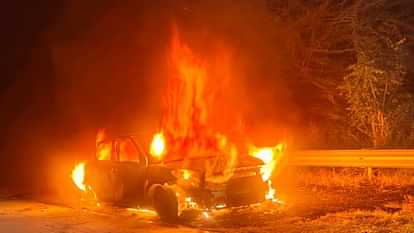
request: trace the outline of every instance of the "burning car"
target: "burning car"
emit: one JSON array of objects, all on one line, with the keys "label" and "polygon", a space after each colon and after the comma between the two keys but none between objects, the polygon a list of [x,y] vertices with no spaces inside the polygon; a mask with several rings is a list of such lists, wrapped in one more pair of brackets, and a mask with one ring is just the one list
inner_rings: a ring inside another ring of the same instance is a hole
[{"label": "burning car", "polygon": [[[177,219],[180,209],[194,208],[199,209],[209,209],[240,206],[261,202],[268,198],[272,199],[274,194],[263,177],[266,166],[261,160],[251,156],[246,157],[243,164],[233,169],[231,177],[224,182],[218,182],[207,175],[207,170],[199,169],[193,165],[191,169],[183,169],[182,161],[161,161],[155,156],[165,152],[163,140],[155,136],[152,143],[150,153],[145,152],[132,136],[125,136],[102,140],[98,137],[96,159],[78,164],[73,170],[72,178],[77,187],[83,192],[92,194],[96,201],[127,207],[149,207],[154,209],[163,221],[173,221]],[[201,157],[191,159],[193,164],[202,163],[212,158]]]}]

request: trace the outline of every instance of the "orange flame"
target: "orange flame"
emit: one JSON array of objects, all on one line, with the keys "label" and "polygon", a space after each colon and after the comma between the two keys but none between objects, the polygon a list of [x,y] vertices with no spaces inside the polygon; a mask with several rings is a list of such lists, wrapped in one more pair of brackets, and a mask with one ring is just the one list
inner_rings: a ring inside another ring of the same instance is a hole
[{"label": "orange flame", "polygon": [[102,145],[97,148],[97,159],[100,160],[110,160],[111,150],[112,150],[111,145],[105,144]]},{"label": "orange flame", "polygon": [[85,164],[86,163],[82,162],[78,164],[77,164],[72,171],[72,180],[77,187],[82,191],[85,192],[86,190],[86,185],[84,184],[85,172]]},{"label": "orange flame", "polygon": [[155,134],[151,143],[150,150],[150,154],[156,158],[159,159],[161,159],[164,154],[165,156],[166,150],[166,146],[165,137],[163,133],[161,132],[156,134]]},{"label": "orange flame", "polygon": [[275,198],[276,190],[273,188],[271,180],[268,180],[267,185],[268,183],[268,191],[265,196],[266,199],[269,200],[274,200]]},{"label": "orange flame", "polygon": [[102,128],[104,129],[99,129],[97,134],[96,137],[96,156],[98,160],[110,160],[111,155],[112,151],[112,145],[104,142],[108,139],[108,136],[106,130],[107,129]]},{"label": "orange flame", "polygon": [[282,154],[283,149],[284,145],[283,144],[279,144],[273,147],[265,147],[259,148],[254,146],[250,146],[249,149],[249,155],[250,155],[261,160],[264,164],[261,168],[260,172],[261,172],[263,182],[264,181],[268,181],[271,177],[271,176],[279,161]]},{"label": "orange flame", "polygon": [[259,148],[255,146],[249,146],[249,155],[250,155],[261,160],[264,164],[260,169],[262,180],[268,184],[268,191],[266,195],[266,199],[270,200],[274,200],[275,196],[275,191],[272,185],[271,177],[279,162],[284,148],[284,144],[279,144],[273,147],[265,147]]},{"label": "orange flame", "polygon": [[161,121],[161,126],[170,143],[169,148],[168,159],[178,159],[170,156],[177,156],[180,158],[187,158],[193,155],[207,154],[217,149],[215,136],[210,130],[208,126],[208,116],[215,94],[215,89],[208,85],[212,83],[207,74],[207,63],[191,50],[183,41],[179,36],[178,30],[175,28],[171,42],[170,65],[172,74],[168,79],[165,93],[163,113]]},{"label": "orange flame", "polygon": [[[183,160],[190,159],[185,163],[186,168],[191,168],[204,169],[206,172],[206,180],[217,183],[226,181],[232,176],[234,168],[236,165],[238,151],[235,145],[227,142],[227,137],[219,133],[217,129],[213,128],[214,120],[212,112],[217,104],[220,87],[220,83],[216,76],[210,74],[212,66],[204,59],[192,50],[180,37],[177,28],[174,28],[171,43],[170,63],[171,75],[168,79],[164,98],[163,113],[160,124],[168,143],[168,152],[165,156],[165,161],[176,160]],[[207,157],[210,159],[192,161],[191,157]]]}]

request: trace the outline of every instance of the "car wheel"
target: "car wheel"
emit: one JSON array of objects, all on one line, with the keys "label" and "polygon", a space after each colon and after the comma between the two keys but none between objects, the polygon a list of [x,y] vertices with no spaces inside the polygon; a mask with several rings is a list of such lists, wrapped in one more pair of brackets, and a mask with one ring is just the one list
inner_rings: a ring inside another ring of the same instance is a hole
[{"label": "car wheel", "polygon": [[152,205],[158,214],[161,220],[170,223],[175,222],[178,218],[178,201],[175,192],[170,188],[166,186],[163,186],[159,184],[156,184],[151,186],[149,190],[149,195],[151,199]]}]

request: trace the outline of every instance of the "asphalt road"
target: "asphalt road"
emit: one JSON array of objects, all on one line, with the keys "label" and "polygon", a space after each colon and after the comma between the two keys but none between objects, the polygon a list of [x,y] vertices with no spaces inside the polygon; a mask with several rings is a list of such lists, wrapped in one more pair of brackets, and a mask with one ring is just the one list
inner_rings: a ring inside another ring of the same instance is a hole
[{"label": "asphalt road", "polygon": [[110,209],[100,208],[99,211],[91,209],[66,207],[40,203],[32,201],[12,200],[2,200],[0,203],[0,233],[83,233],[125,233],[132,232],[136,233],[143,232],[147,233],[156,232],[204,232],[198,229],[174,225],[167,225],[160,223],[155,213],[151,211],[143,211],[135,209]]}]

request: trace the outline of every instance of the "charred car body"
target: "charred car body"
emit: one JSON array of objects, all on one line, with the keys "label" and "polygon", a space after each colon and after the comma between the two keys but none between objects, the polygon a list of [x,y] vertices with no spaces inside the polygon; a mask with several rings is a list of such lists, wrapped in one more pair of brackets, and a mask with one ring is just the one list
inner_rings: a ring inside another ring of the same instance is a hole
[{"label": "charred car body", "polygon": [[[133,136],[126,136],[104,141],[97,144],[97,150],[106,151],[104,156],[97,154],[96,160],[88,161],[85,167],[85,173],[84,184],[94,191],[97,201],[123,206],[153,207],[163,221],[174,221],[178,217],[180,204],[186,208],[192,208],[195,204],[198,208],[209,209],[247,205],[264,201],[267,188],[267,184],[261,179],[259,170],[261,162],[253,158],[254,165],[235,168],[231,178],[223,183],[212,183],[207,180],[203,170],[189,169],[183,170],[178,166],[161,162],[155,160],[147,153],[137,143]],[[192,174],[183,177],[183,172]]]}]

